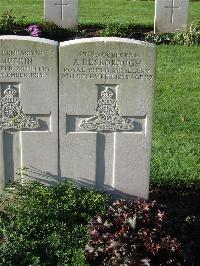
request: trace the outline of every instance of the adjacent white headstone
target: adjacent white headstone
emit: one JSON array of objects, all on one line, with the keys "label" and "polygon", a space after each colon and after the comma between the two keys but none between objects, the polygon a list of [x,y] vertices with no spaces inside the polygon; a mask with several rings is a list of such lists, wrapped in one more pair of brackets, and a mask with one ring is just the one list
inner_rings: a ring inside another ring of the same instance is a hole
[{"label": "adjacent white headstone", "polygon": [[154,32],[156,33],[160,33],[173,32],[180,28],[181,28],[187,25],[188,13],[189,0],[156,0],[155,3],[155,11],[154,28]]},{"label": "adjacent white headstone", "polygon": [[60,109],[60,164],[61,176],[71,178],[82,184],[95,185],[103,189],[148,198],[151,145],[152,107],[155,72],[155,47],[150,44],[134,40],[115,38],[92,38],[65,42],[60,44]]},{"label": "adjacent white headstone", "polygon": [[44,3],[45,21],[51,21],[60,26],[64,28],[68,28],[73,29],[77,27],[78,19],[78,0],[45,0]]},{"label": "adjacent white headstone", "polygon": [[[1,189],[6,183],[13,180],[17,177],[16,173],[20,171],[23,167],[28,167],[27,175],[33,180],[43,181],[49,183],[57,179],[58,171],[58,72],[57,68],[58,60],[58,46],[57,42],[37,38],[14,36],[1,36],[0,39],[0,185]],[[23,178],[29,178],[24,175]]]}]

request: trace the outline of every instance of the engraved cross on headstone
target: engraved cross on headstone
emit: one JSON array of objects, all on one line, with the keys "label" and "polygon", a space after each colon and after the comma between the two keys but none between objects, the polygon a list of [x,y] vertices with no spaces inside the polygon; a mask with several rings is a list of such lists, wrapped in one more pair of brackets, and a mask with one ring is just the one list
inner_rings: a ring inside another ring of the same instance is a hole
[{"label": "engraved cross on headstone", "polygon": [[62,2],[60,3],[54,3],[54,6],[59,6],[60,8],[61,14],[60,18],[61,18],[62,21],[64,17],[64,8],[68,6],[69,6],[69,4],[65,4],[64,1],[66,0],[59,0]]},{"label": "engraved cross on headstone", "polygon": [[0,155],[0,164],[2,175],[6,177],[5,183],[13,180],[16,175],[16,168],[23,168],[23,142],[22,133],[25,132],[35,133],[36,132],[47,132],[49,131],[47,119],[48,120],[51,114],[39,114],[29,115],[25,114],[21,105],[20,92],[20,84],[14,83],[12,85],[7,83],[0,83],[0,147],[3,147],[2,152]]},{"label": "engraved cross on headstone", "polygon": [[[97,85],[98,89],[98,98],[96,111],[96,115],[89,118],[82,117],[82,119],[78,118],[79,121],[77,131],[74,132],[68,128],[67,131],[70,134],[76,133],[89,134],[96,134],[96,184],[99,186],[108,186],[114,188],[115,186],[115,161],[116,151],[115,151],[117,139],[117,134],[121,134],[140,133],[144,132],[145,119],[146,117],[145,115],[140,117],[126,116],[121,116],[120,111],[118,107],[118,85]],[[69,121],[68,127],[70,123]]]},{"label": "engraved cross on headstone", "polygon": [[178,8],[179,10],[180,6],[175,6],[174,0],[172,0],[172,2],[171,6],[165,6],[165,8],[170,8],[171,10],[170,23],[173,23],[174,17],[174,9],[177,8]]}]

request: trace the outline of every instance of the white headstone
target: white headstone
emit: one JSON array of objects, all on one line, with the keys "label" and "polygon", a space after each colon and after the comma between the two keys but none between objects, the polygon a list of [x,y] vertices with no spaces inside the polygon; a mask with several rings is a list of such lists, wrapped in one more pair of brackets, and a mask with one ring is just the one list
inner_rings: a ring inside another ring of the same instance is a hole
[{"label": "white headstone", "polygon": [[124,193],[148,199],[151,144],[152,106],[155,71],[155,47],[147,43],[129,39],[111,38],[92,38],[65,42],[60,45],[60,127],[60,162],[61,176],[71,178],[82,184],[95,185],[106,190],[112,190],[117,193]]},{"label": "white headstone", "polygon": [[58,168],[58,69],[57,71],[58,57],[58,46],[57,42],[47,40],[38,38],[14,36],[1,36],[0,39],[0,186],[1,188],[7,183],[17,177],[15,173],[24,167],[30,168],[27,172],[30,178],[33,180],[48,182],[57,180]]},{"label": "white headstone", "polygon": [[155,3],[155,9],[154,28],[154,32],[157,33],[162,33],[173,32],[180,28],[181,28],[187,25],[188,13],[189,0],[156,0]]},{"label": "white headstone", "polygon": [[51,21],[58,25],[59,26],[64,28],[68,28],[73,29],[77,27],[78,13],[78,0],[45,0],[44,3],[45,21]]}]

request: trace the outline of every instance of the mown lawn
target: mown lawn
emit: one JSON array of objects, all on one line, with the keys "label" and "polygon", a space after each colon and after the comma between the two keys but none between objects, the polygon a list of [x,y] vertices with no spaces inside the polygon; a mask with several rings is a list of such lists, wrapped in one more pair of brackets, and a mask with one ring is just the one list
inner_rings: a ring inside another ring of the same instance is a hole
[{"label": "mown lawn", "polygon": [[[92,23],[93,24],[116,22],[123,23],[130,23],[140,25],[153,26],[154,14],[154,1],[130,0],[79,0],[79,23],[84,24]],[[15,16],[26,16],[26,21],[33,22],[43,22],[43,17],[44,9],[43,4],[44,0],[0,0],[0,15],[7,11],[12,9]],[[200,18],[200,2],[190,2],[189,21]]]},{"label": "mown lawn", "polygon": [[157,83],[155,95],[154,122],[153,153],[151,177],[153,183],[164,183],[165,180],[169,184],[187,182],[191,184],[200,181],[200,109],[199,110],[200,102],[200,47],[172,46],[157,46]]}]

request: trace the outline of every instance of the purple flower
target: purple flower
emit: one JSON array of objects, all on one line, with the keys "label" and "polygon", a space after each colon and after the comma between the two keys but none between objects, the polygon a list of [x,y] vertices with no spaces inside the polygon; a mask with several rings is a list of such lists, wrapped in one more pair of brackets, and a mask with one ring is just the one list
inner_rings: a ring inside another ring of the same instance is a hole
[{"label": "purple flower", "polygon": [[39,36],[41,32],[41,31],[38,25],[30,25],[27,29],[27,30],[30,34],[32,37],[39,37]]}]

